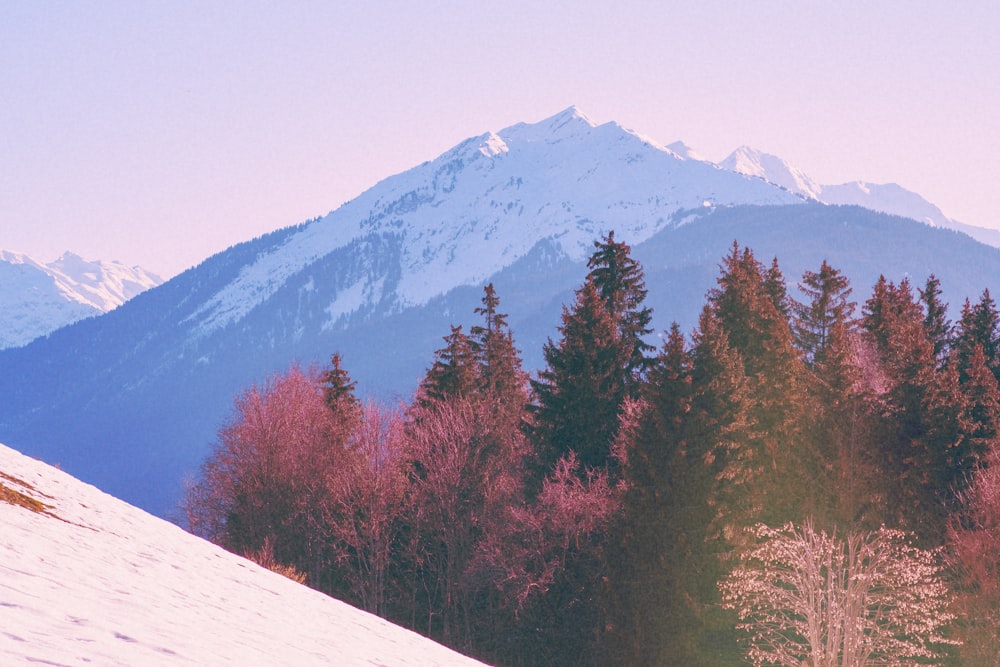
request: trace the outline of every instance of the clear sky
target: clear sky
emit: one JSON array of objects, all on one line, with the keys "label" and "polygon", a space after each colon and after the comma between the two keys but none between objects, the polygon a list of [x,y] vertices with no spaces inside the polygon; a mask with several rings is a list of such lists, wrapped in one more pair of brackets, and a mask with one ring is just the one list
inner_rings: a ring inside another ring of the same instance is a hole
[{"label": "clear sky", "polygon": [[47,262],[69,249],[89,259],[116,259],[171,276],[234,243],[324,214],[384,178],[432,158],[469,136],[552,115],[574,104],[599,123],[613,120],[665,144],[681,139],[715,162],[743,143],[781,156],[825,185],[849,181],[896,182],[927,197],[949,216],[974,225],[1000,228],[1000,7],[996,0],[823,2],[779,1],[455,1],[281,2],[248,0],[180,2],[6,0],[0,4],[0,248],[24,252]]}]

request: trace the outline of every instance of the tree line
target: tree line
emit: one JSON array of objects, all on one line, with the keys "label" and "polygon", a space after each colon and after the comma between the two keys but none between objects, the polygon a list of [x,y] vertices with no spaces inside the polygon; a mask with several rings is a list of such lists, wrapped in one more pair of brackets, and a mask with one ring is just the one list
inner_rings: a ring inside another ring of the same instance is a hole
[{"label": "tree line", "polygon": [[307,584],[484,660],[503,665],[672,665],[783,664],[844,665],[933,663],[996,664],[1000,656],[1000,389],[1000,315],[987,290],[950,322],[939,282],[932,274],[921,288],[880,278],[859,310],[847,278],[825,262],[802,277],[792,298],[776,259],[768,266],[734,242],[690,335],[674,323],[655,348],[642,268],[612,233],[595,243],[586,278],[562,313],[558,336],[543,347],[545,366],[533,377],[526,373],[495,289],[487,284],[473,327],[452,326],[409,404],[393,406],[360,400],[338,354],[325,370],[293,368],[243,392],[183,505],[191,531],[301,579]]}]

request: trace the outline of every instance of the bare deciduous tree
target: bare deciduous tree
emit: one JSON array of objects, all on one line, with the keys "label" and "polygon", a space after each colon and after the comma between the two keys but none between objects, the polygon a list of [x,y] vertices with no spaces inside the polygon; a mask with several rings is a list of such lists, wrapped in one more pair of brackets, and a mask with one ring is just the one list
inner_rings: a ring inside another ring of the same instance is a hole
[{"label": "bare deciduous tree", "polygon": [[955,617],[949,610],[949,590],[942,579],[938,553],[913,547],[905,532],[884,528],[869,533],[851,533],[844,539],[815,530],[810,521],[800,528],[788,523],[778,530],[759,524],[754,530],[758,542],[720,586],[724,606],[738,612],[738,628],[746,633],[747,657],[755,665],[780,665],[786,667],[864,667],[870,665],[898,666],[929,663],[943,658],[942,648],[954,642],[940,633]]},{"label": "bare deciduous tree", "polygon": [[317,529],[329,540],[339,573],[360,605],[368,611],[384,617],[388,611],[389,582],[398,539],[403,530],[401,517],[405,508],[409,471],[401,415],[371,402],[363,406],[356,431],[349,439],[341,465],[327,472],[328,502],[320,504],[315,510],[321,518]]},{"label": "bare deciduous tree", "polygon": [[948,544],[952,566],[958,577],[958,609],[961,619],[959,625],[964,641],[962,652],[963,664],[978,665],[1000,665],[1000,451],[995,444],[985,465],[973,475],[971,484],[959,497],[963,509],[949,519]]}]

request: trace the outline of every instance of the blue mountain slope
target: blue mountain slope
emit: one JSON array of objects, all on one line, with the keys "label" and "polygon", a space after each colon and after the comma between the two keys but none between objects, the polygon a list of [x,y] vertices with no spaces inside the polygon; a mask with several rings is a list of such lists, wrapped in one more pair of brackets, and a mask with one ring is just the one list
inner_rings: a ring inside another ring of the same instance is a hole
[{"label": "blue mountain slope", "polygon": [[[407,399],[451,323],[471,323],[481,295],[481,285],[460,286],[421,305],[399,310],[387,297],[328,326],[318,305],[329,303],[341,285],[367,281],[393,292],[398,248],[392,236],[371,237],[332,254],[288,279],[268,302],[252,310],[244,319],[192,341],[186,317],[249,259],[284,241],[291,232],[282,232],[237,247],[109,315],[78,324],[23,349],[0,352],[0,438],[157,514],[168,515],[175,508],[185,477],[193,475],[230,412],[233,394],[294,362],[323,364],[338,350],[364,393],[390,400]],[[1000,252],[960,234],[858,208],[810,205],[719,208],[683,225],[666,228],[633,248],[646,270],[649,299],[659,331],[675,319],[689,332],[733,240],[751,247],[763,262],[777,255],[792,291],[801,273],[826,259],[851,277],[857,300],[864,301],[880,272],[896,281],[908,276],[917,288],[932,271],[941,278],[954,315],[965,296],[974,298],[985,288],[1000,290]],[[587,272],[584,262],[569,260],[552,240],[542,240],[519,260],[492,276],[529,368],[540,366],[542,343],[555,334],[561,310]]]}]

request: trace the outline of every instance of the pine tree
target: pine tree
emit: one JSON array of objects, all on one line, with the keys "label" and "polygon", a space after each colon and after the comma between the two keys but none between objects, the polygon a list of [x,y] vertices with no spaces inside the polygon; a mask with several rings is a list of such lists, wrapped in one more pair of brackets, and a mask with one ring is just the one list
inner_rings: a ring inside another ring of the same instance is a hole
[{"label": "pine tree", "polygon": [[986,289],[977,303],[973,305],[966,299],[958,325],[955,343],[957,365],[959,370],[961,381],[965,382],[970,364],[970,358],[976,345],[980,347],[985,358],[986,365],[1000,382],[1000,330],[1000,317],[995,303]]},{"label": "pine tree", "polygon": [[679,574],[691,548],[682,548],[691,536],[679,534],[683,528],[677,526],[684,501],[697,503],[705,497],[683,492],[684,484],[694,482],[695,474],[704,470],[701,461],[688,460],[685,440],[686,422],[691,403],[691,358],[678,325],[674,322],[660,353],[650,369],[643,393],[642,412],[628,455],[623,475],[627,483],[621,519],[614,527],[608,578],[613,601],[612,616],[611,649],[622,664],[657,664],[661,655],[677,654],[675,648],[676,634],[688,626],[683,621],[691,615],[681,602]]},{"label": "pine tree", "polygon": [[633,397],[637,396],[640,383],[646,370],[653,361],[648,355],[656,349],[643,339],[653,332],[650,326],[653,310],[642,305],[647,293],[644,282],[644,273],[639,263],[630,256],[630,249],[627,244],[615,242],[613,230],[603,241],[594,243],[596,249],[588,261],[589,274],[587,279],[595,284],[618,331],[620,344],[629,354],[624,376],[627,393]]},{"label": "pine tree", "polygon": [[1000,431],[1000,391],[996,378],[988,367],[986,357],[981,347],[976,344],[969,358],[964,380],[959,386],[964,399],[961,422],[962,437],[958,446],[951,452],[947,461],[948,478],[946,484],[960,493],[971,479],[975,470],[984,464],[992,443],[996,442]]},{"label": "pine tree", "polygon": [[836,323],[848,324],[852,318],[855,305],[849,298],[852,292],[847,278],[839,271],[830,266],[824,259],[818,272],[806,271],[798,288],[807,299],[807,303],[792,303],[793,329],[797,346],[802,350],[808,363],[822,363],[824,355],[830,343],[832,329]]},{"label": "pine tree", "polygon": [[481,307],[477,307],[474,312],[483,318],[482,324],[473,325],[470,329],[470,346],[478,361],[479,390],[492,397],[499,403],[521,411],[527,401],[526,391],[527,377],[521,366],[520,354],[514,343],[513,335],[507,323],[507,315],[498,311],[500,301],[492,283],[485,286]]},{"label": "pine tree", "polygon": [[876,405],[880,374],[867,366],[874,353],[853,322],[838,319],[830,326],[828,340],[820,361],[813,366],[809,377],[808,388],[812,406],[807,438],[821,460],[816,477],[817,503],[810,510],[818,525],[834,530],[876,529],[883,521],[883,504],[878,481],[879,461],[876,426],[879,422]]},{"label": "pine tree", "polygon": [[924,324],[928,337],[932,341],[935,357],[939,362],[943,360],[951,344],[951,323],[947,320],[946,315],[948,304],[941,302],[941,291],[939,279],[932,274],[928,278],[924,288],[919,291],[925,313]]},{"label": "pine tree", "polygon": [[531,383],[535,394],[533,432],[542,464],[548,469],[562,456],[574,451],[583,467],[615,467],[611,454],[611,444],[617,434],[620,409],[626,397],[636,398],[650,360],[646,354],[652,347],[642,339],[650,333],[651,309],[642,305],[646,294],[641,266],[631,258],[627,244],[615,242],[612,232],[601,242],[595,242],[596,249],[588,262],[591,271],[577,294],[572,310],[564,308],[559,331],[562,337],[558,344],[548,341],[543,350],[546,366]]},{"label": "pine tree", "polygon": [[539,455],[547,470],[561,457],[574,450],[583,466],[600,467],[607,465],[611,452],[611,444],[617,432],[619,408],[626,395],[623,372],[628,362],[628,355],[618,343],[618,332],[593,282],[587,281],[579,291],[572,311],[564,307],[560,332],[563,336],[557,345],[550,340],[544,347],[543,352],[547,365],[532,382],[536,400],[533,406],[535,438],[540,447]]},{"label": "pine tree", "polygon": [[469,397],[478,389],[478,369],[476,356],[469,338],[462,330],[462,325],[451,326],[451,333],[444,338],[445,346],[435,352],[435,359],[418,389],[418,402],[422,404],[454,397]]},{"label": "pine tree", "polygon": [[342,366],[342,359],[340,353],[334,353],[331,358],[331,368],[321,375],[321,380],[324,398],[327,405],[333,413],[346,421],[354,421],[360,410],[360,405],[355,395],[356,382],[351,379],[348,373]]},{"label": "pine tree", "polygon": [[864,308],[862,323],[866,336],[876,348],[889,385],[882,398],[884,415],[882,442],[883,478],[887,494],[888,522],[900,528],[914,532],[928,544],[938,544],[944,535],[943,514],[951,492],[948,488],[948,459],[962,437],[960,425],[963,401],[958,389],[958,376],[949,364],[939,369],[924,321],[925,315],[905,279],[898,286],[881,277]]},{"label": "pine tree", "polygon": [[742,360],[752,399],[751,413],[758,435],[744,458],[768,471],[766,482],[762,481],[756,492],[769,501],[760,507],[772,522],[798,518],[803,504],[813,489],[809,479],[816,463],[807,447],[802,446],[801,432],[805,414],[805,402],[801,381],[804,371],[800,356],[794,347],[791,326],[782,308],[784,287],[780,272],[775,265],[766,271],[749,249],[742,250],[734,243],[732,251],[724,260],[717,287],[709,291],[708,299],[711,316],[725,333],[729,344]]}]

